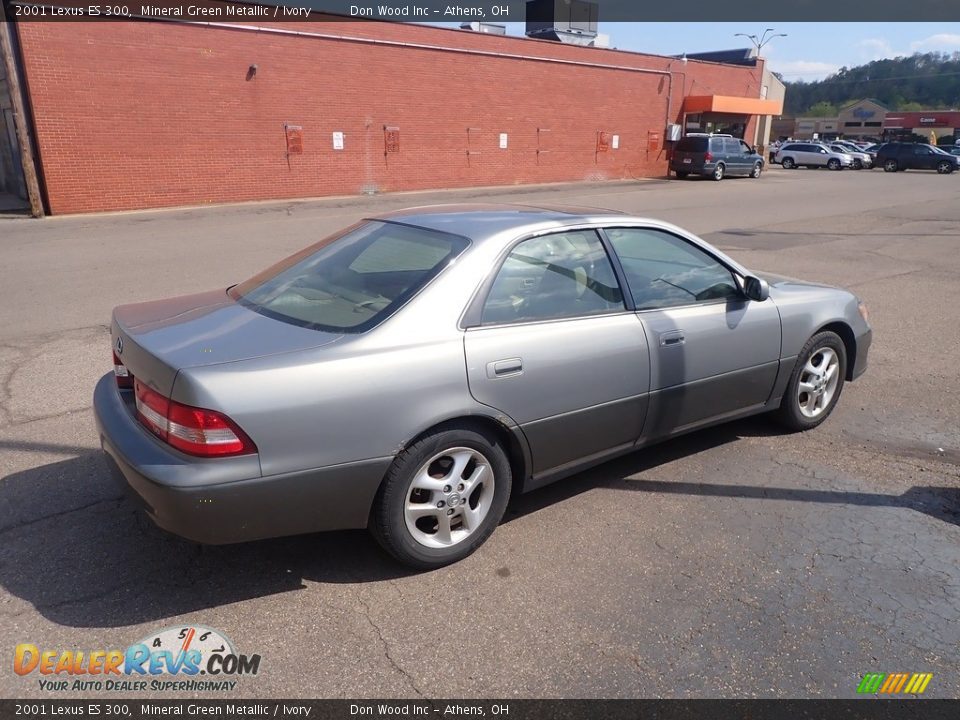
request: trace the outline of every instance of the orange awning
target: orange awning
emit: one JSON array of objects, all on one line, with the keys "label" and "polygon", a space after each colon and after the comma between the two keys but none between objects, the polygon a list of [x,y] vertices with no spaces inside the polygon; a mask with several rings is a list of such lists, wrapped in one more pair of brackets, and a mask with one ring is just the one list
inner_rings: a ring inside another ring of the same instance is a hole
[{"label": "orange awning", "polygon": [[683,102],[683,111],[687,113],[710,112],[716,112],[751,115],[781,115],[783,108],[783,101],[755,98],[715,95],[706,95],[704,96],[687,96]]}]

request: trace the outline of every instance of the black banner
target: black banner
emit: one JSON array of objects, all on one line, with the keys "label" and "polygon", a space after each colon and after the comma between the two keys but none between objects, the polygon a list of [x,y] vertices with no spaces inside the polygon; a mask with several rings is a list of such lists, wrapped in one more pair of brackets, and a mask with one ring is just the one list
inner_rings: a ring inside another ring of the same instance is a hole
[{"label": "black banner", "polygon": [[324,720],[370,720],[430,718],[441,720],[466,720],[470,718],[503,718],[507,720],[871,720],[954,720],[960,716],[960,700],[889,700],[871,696],[853,700],[421,700],[153,700],[131,699],[89,700],[0,700],[0,719],[89,718],[144,720],[160,717],[223,718],[229,720],[293,719]]},{"label": "black banner", "polygon": [[[81,20],[104,21],[142,17],[191,21],[244,22],[257,21],[330,21],[363,19],[405,22],[478,22],[498,24],[526,21],[529,15],[526,0],[464,0],[447,2],[440,0],[290,0],[237,3],[252,6],[249,11],[228,13],[225,8],[202,0],[49,0],[4,0],[8,16],[18,21]],[[960,21],[960,3],[955,0],[871,0],[733,0],[721,4],[712,0],[686,0],[681,3],[641,0],[592,0],[596,7],[585,10],[581,7],[565,12],[570,3],[560,0],[545,11],[543,2],[529,12],[547,13],[531,19],[577,24],[583,15],[593,22],[784,22],[788,21],[863,22]],[[584,0],[572,0],[582,6]]]}]

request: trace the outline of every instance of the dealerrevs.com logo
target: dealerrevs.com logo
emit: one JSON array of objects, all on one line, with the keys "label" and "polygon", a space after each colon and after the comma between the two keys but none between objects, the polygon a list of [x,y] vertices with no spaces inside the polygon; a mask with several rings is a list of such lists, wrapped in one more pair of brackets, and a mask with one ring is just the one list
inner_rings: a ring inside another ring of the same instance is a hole
[{"label": "dealerrevs.com logo", "polygon": [[36,675],[41,690],[53,692],[84,691],[128,692],[133,691],[233,691],[239,682],[236,677],[258,675],[261,658],[259,654],[239,654],[230,640],[217,630],[201,626],[170,627],[150,635],[122,650],[77,650],[43,649],[32,643],[17,644],[14,653],[14,672],[21,676]]}]

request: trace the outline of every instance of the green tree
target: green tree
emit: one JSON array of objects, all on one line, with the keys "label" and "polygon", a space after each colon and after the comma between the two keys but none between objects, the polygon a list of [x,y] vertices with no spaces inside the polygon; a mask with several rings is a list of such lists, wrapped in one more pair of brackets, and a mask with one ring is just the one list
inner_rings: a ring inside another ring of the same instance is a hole
[{"label": "green tree", "polygon": [[804,115],[812,117],[819,117],[823,118],[836,117],[839,113],[838,107],[826,101],[820,101],[811,106],[804,114]]},{"label": "green tree", "polygon": [[813,114],[813,108],[821,108],[821,103],[836,108],[862,98],[871,98],[892,109],[905,109],[906,104],[914,104],[920,109],[937,109],[960,108],[960,52],[944,53],[931,52],[874,61],[860,66],[842,68],[836,73],[818,82],[787,82],[784,114],[791,115]]}]

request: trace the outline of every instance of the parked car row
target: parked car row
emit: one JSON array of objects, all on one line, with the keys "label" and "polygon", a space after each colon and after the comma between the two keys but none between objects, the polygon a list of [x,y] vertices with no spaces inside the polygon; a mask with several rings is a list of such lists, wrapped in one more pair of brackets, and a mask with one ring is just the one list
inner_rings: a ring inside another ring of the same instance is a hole
[{"label": "parked car row", "polygon": [[960,169],[960,148],[950,148],[950,152],[939,147],[927,144],[894,142],[864,147],[845,141],[822,142],[811,141],[807,142],[786,142],[774,153],[773,162],[780,164],[786,169],[801,167],[826,167],[832,170],[841,170],[845,168],[868,169],[878,166],[889,172],[912,169],[935,170],[941,174],[949,174]]},{"label": "parked car row", "polygon": [[[945,149],[928,144],[895,142],[873,145],[842,140],[828,141],[789,141],[779,146],[771,155],[771,161],[789,170],[797,167],[818,168],[823,167],[835,171],[849,168],[859,170],[881,166],[888,172],[911,169],[935,170],[941,174],[949,174],[960,169],[960,147]],[[718,181],[729,175],[742,175],[758,179],[765,166],[765,159],[743,140],[726,134],[691,133],[678,140],[668,166],[679,180],[698,175]]]}]

